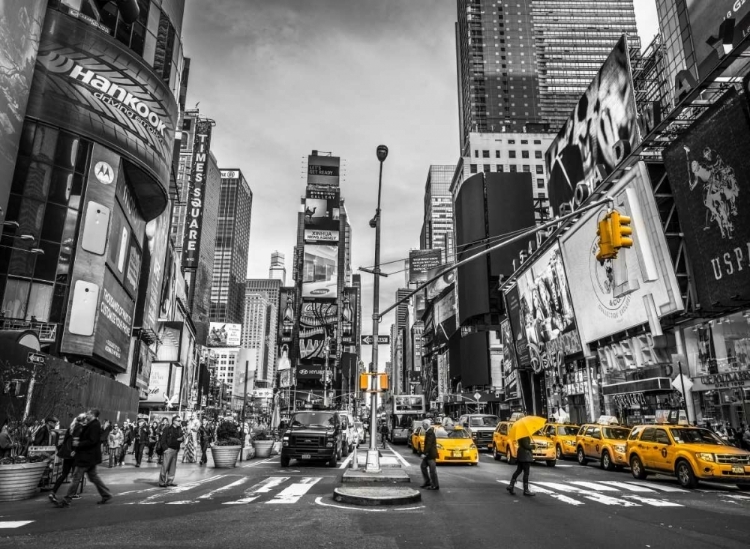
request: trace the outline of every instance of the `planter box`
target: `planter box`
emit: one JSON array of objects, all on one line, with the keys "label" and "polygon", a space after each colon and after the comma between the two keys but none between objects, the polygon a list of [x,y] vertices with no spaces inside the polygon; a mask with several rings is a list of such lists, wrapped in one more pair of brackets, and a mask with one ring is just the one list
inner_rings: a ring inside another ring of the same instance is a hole
[{"label": "planter box", "polygon": [[255,441],[254,446],[257,459],[258,458],[267,458],[271,456],[271,452],[273,447],[274,441],[270,440],[262,440],[260,441]]},{"label": "planter box", "polygon": [[26,499],[33,497],[37,492],[37,488],[40,481],[45,470],[48,466],[48,461],[42,462],[7,465],[0,465],[0,501],[12,501]]},{"label": "planter box", "polygon": [[215,468],[231,468],[235,467],[242,447],[238,445],[236,446],[212,446],[211,449]]}]

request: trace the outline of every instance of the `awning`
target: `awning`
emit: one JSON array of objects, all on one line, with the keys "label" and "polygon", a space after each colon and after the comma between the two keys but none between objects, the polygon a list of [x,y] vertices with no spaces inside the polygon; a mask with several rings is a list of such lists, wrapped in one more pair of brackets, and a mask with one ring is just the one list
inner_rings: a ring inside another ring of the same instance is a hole
[{"label": "awning", "polygon": [[602,386],[602,395],[612,395],[630,393],[645,392],[664,391],[671,392],[673,389],[671,385],[670,378],[664,377],[659,377],[642,380],[638,380],[618,383]]}]

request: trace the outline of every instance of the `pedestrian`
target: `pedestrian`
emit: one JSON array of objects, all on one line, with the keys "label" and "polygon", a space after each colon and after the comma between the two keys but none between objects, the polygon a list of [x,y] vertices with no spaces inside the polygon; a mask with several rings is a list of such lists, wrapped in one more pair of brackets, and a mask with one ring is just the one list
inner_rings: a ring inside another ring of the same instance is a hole
[{"label": "pedestrian", "polygon": [[123,439],[122,444],[118,451],[117,456],[117,462],[119,466],[123,466],[125,458],[128,452],[128,448],[132,440],[132,432],[130,428],[128,420],[124,420],[128,423],[125,423],[122,429]]},{"label": "pedestrian", "polygon": [[0,459],[6,458],[10,458],[15,444],[9,432],[9,428],[7,423],[2,426],[0,430]]},{"label": "pedestrian", "polygon": [[108,419],[104,421],[102,429],[101,438],[102,449],[103,453],[109,453],[109,435],[112,429],[112,423]]},{"label": "pedestrian", "polygon": [[57,503],[59,507],[69,507],[85,473],[90,481],[95,486],[101,497],[99,504],[105,504],[112,499],[112,494],[99,476],[96,466],[102,462],[100,438],[101,434],[101,425],[98,419],[100,413],[98,409],[92,408],[86,412],[87,422],[81,432],[79,439],[73,441],[74,473],[70,488],[62,501]]},{"label": "pedestrian", "polygon": [[382,447],[386,449],[386,441],[388,434],[389,429],[388,428],[387,422],[384,421],[381,425],[380,430],[381,437],[382,441]]},{"label": "pedestrian", "polygon": [[190,426],[190,422],[183,421],[181,427],[185,436],[185,446],[182,459],[182,462],[193,463],[196,461],[196,449]]},{"label": "pedestrian", "polygon": [[166,428],[169,427],[169,421],[166,417],[162,419],[160,425],[159,424],[156,440],[156,444],[158,459],[158,464],[162,464],[163,462],[164,453],[162,449],[161,453],[159,450],[161,438]]},{"label": "pedestrian", "polygon": [[44,423],[36,432],[34,436],[33,443],[34,446],[57,446],[57,433],[54,431],[58,423],[58,419],[54,416],[45,417]]},{"label": "pedestrian", "polygon": [[[58,504],[56,493],[74,468],[74,452],[73,441],[80,441],[80,436],[87,421],[87,416],[84,414],[80,414],[74,418],[64,436],[63,441],[57,453],[57,457],[61,459],[61,471],[48,497],[52,503]],[[75,500],[81,498],[77,493],[70,497]]]},{"label": "pedestrian", "polygon": [[529,480],[530,466],[533,460],[531,437],[523,437],[518,440],[517,461],[517,467],[511,479],[510,483],[506,489],[513,495],[515,495],[514,487],[519,475],[523,472],[523,495],[531,497],[536,495],[529,490]]},{"label": "pedestrian", "polygon": [[744,449],[750,451],[750,424],[742,431],[742,436],[739,447]]},{"label": "pedestrian", "polygon": [[154,453],[158,435],[158,423],[154,420],[149,427],[148,444],[149,455],[148,456],[148,463],[151,463]]},{"label": "pedestrian", "polygon": [[138,425],[135,431],[135,436],[134,455],[136,463],[135,467],[140,467],[144,450],[148,444],[149,436],[149,428],[145,419],[139,418]]},{"label": "pedestrian", "polygon": [[124,439],[124,433],[119,429],[119,425],[115,424],[110,432],[108,437],[109,457],[109,468],[113,468],[113,460],[116,467],[120,462],[121,450]]},{"label": "pedestrian", "polygon": [[172,424],[164,429],[161,438],[159,442],[160,448],[163,453],[163,462],[160,474],[159,483],[159,487],[176,486],[173,481],[176,473],[177,457],[181,443],[184,439],[184,436],[180,420],[180,416],[175,415],[172,420]]},{"label": "pedestrian", "polygon": [[426,488],[430,490],[439,490],[439,483],[437,473],[436,459],[438,458],[435,426],[431,425],[429,421],[423,421],[423,428],[426,429],[422,463],[420,467],[423,476],[424,482],[421,488]]},{"label": "pedestrian", "polygon": [[212,427],[209,422],[204,419],[201,423],[198,432],[200,442],[201,454],[200,464],[204,466],[207,462],[207,449],[213,438]]}]

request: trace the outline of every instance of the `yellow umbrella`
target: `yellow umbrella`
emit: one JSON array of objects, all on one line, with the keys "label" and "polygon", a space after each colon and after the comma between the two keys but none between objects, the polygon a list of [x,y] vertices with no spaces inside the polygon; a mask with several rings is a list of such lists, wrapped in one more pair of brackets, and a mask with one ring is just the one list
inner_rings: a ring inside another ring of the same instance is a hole
[{"label": "yellow umbrella", "polygon": [[544,426],[546,422],[546,419],[538,416],[526,416],[521,418],[512,424],[508,435],[511,440],[518,440],[525,437],[530,437]]}]

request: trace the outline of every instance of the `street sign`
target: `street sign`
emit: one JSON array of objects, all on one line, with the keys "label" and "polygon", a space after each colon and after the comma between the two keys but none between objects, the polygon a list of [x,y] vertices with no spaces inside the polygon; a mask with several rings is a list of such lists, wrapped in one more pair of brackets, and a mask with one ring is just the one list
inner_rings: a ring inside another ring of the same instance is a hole
[{"label": "street sign", "polygon": [[479,401],[482,395],[478,392],[477,392],[473,394],[475,400]]},{"label": "street sign", "polygon": [[[372,345],[374,341],[373,335],[361,335],[361,345]],[[390,345],[390,335],[378,335],[378,345]]]},{"label": "street sign", "polygon": [[33,352],[29,352],[27,356],[27,362],[30,364],[44,364],[46,359],[45,355],[43,354]]}]

